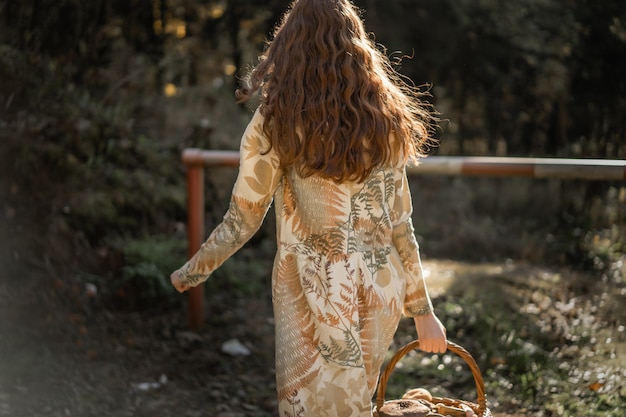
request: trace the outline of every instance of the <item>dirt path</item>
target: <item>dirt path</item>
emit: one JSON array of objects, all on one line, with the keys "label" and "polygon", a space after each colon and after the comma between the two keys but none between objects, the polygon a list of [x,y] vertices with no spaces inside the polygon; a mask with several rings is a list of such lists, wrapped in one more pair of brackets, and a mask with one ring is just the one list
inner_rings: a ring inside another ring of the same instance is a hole
[{"label": "dirt path", "polygon": [[[552,269],[510,262],[499,264],[477,264],[439,260],[424,263],[429,279],[429,288],[435,297],[445,295],[452,298],[467,298],[468,293],[477,294],[471,298],[481,304],[478,308],[487,316],[505,320],[498,312],[508,312],[514,316],[513,321],[518,325],[504,341],[502,335],[494,335],[494,342],[506,345],[515,337],[523,340],[528,333],[544,334],[550,342],[543,348],[523,342],[522,347],[531,350],[545,348],[548,360],[555,362],[566,379],[558,382],[559,376],[543,377],[534,381],[531,388],[549,393],[537,393],[538,401],[545,400],[547,415],[614,416],[626,415],[626,326],[626,311],[623,307],[626,291],[626,266],[623,258],[607,272],[583,273],[566,269]],[[578,398],[582,406],[576,411],[565,411],[559,403],[575,403]],[[586,409],[584,403],[602,403],[598,408],[607,412]],[[546,416],[541,410],[532,413],[522,408],[520,415]],[[512,410],[517,406],[509,401],[501,401],[502,409]],[[493,382],[485,375],[486,383]]]},{"label": "dirt path", "polygon": [[[40,272],[23,277],[22,248],[4,246],[2,252],[3,278],[0,282],[0,416],[24,417],[99,416],[159,416],[266,417],[275,416],[273,361],[273,330],[270,305],[265,293],[258,300],[215,300],[210,306],[208,324],[198,334],[188,331],[184,309],[155,310],[138,313],[108,312],[93,305],[82,287],[67,288],[64,280]],[[585,389],[595,383],[623,390],[626,376],[618,373],[625,368],[626,346],[622,327],[619,333],[615,333],[616,326],[603,329],[598,322],[609,319],[616,323],[626,323],[619,301],[624,294],[607,290],[601,297],[596,286],[603,285],[601,278],[591,287],[589,278],[576,274],[511,263],[499,264],[475,264],[436,260],[424,262],[430,289],[436,303],[444,297],[448,300],[474,293],[487,309],[503,303],[512,306],[526,322],[533,321],[533,326],[570,326],[572,331],[593,331],[593,338],[603,338],[603,342],[573,347],[562,360],[580,369],[580,379],[571,383],[574,388]],[[222,342],[237,338],[253,352],[250,356],[229,356],[220,350]],[[531,416],[523,409],[512,413],[515,403],[500,403],[502,410],[494,408],[495,416]],[[13,232],[5,226],[3,243]]]}]

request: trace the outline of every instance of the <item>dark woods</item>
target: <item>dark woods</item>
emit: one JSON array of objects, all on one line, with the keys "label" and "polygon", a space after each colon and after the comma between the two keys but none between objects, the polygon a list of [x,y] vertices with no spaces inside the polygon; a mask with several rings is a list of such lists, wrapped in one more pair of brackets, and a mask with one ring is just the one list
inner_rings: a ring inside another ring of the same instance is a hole
[{"label": "dark woods", "polygon": [[[205,284],[209,326],[197,335],[186,331],[182,297],[173,291],[168,277],[186,258],[186,173],[180,159],[182,148],[235,149],[252,111],[234,103],[237,81],[254,61],[288,0],[0,0],[0,260],[6,280],[0,282],[0,359],[0,376],[0,414],[12,415],[212,415],[274,416],[273,333],[269,276],[275,249],[271,214],[255,238]],[[415,223],[424,258],[436,265],[431,277],[453,277],[452,284],[435,301],[448,328],[479,360],[491,400],[525,416],[624,415],[624,277],[626,261],[626,183],[622,181],[571,181],[548,179],[418,176],[412,179]],[[441,121],[439,155],[482,155],[626,159],[626,3],[622,0],[358,0],[367,26],[414,84],[429,84]],[[420,356],[399,375],[398,391],[417,375],[423,382],[449,380],[453,398],[474,398],[471,376],[451,364],[429,360],[429,369]],[[215,227],[227,208],[235,169],[206,172],[206,228]],[[227,359],[218,347],[233,336],[253,347],[253,356]],[[136,382],[161,380],[160,375],[170,382],[148,393],[134,387]],[[411,323],[397,337],[415,337]],[[64,336],[50,345],[42,340],[57,333]]]},{"label": "dark woods", "polygon": [[[444,127],[443,152],[458,154],[492,154],[624,158],[625,152],[626,81],[622,75],[626,66],[626,9],[620,1],[565,0],[508,2],[440,1],[394,1],[383,3],[370,1],[356,1],[363,8],[368,29],[376,33],[378,41],[389,47],[389,54],[399,51],[414,58],[403,60],[402,72],[419,84],[425,82],[434,85],[437,104],[450,124]],[[27,0],[18,2],[5,1],[0,11],[3,15],[3,60],[22,59],[31,71],[57,65],[57,77],[93,88],[93,73],[104,70],[119,59],[120,43],[125,46],[125,53],[143,57],[158,69],[152,82],[157,90],[170,81],[179,86],[205,83],[227,68],[229,83],[251,63],[273,25],[287,5],[287,1],[114,0],[72,1]],[[167,74],[171,70],[163,60],[172,48],[179,49],[185,68],[172,77]],[[4,61],[4,70],[10,78],[21,74],[11,72],[12,65]],[[133,77],[133,62],[128,62],[125,77]]]},{"label": "dark woods", "polygon": [[[46,233],[57,236],[69,233],[74,246],[115,247],[128,259],[127,246],[116,239],[161,233],[167,236],[185,222],[184,172],[178,160],[184,146],[235,150],[247,113],[233,104],[237,81],[254,62],[275,22],[288,5],[287,0],[54,0],[0,1],[0,94],[2,149],[0,156],[3,193],[18,206],[30,203],[35,211],[45,206]],[[366,27],[397,61],[401,72],[417,84],[430,83],[434,103],[442,118],[439,155],[475,155],[606,158],[626,159],[626,8],[621,0],[525,0],[513,2],[461,0],[381,1],[365,0],[355,2],[364,9]],[[570,239],[565,251],[576,257],[586,230],[624,224],[624,192],[619,183],[560,183],[561,204],[545,217]],[[214,201],[209,208],[216,220],[222,214],[224,195],[216,184],[209,184]],[[607,203],[618,207],[606,216]]]}]

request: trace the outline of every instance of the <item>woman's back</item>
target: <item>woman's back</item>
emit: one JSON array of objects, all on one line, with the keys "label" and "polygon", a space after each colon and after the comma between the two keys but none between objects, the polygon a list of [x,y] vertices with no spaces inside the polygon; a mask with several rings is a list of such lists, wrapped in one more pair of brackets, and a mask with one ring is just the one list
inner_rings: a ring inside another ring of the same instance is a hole
[{"label": "woman's back", "polygon": [[340,183],[315,175],[303,177],[293,168],[287,170],[283,177],[283,182],[275,194],[275,203],[280,222],[279,237],[281,242],[298,243],[323,238],[327,242],[316,250],[323,255],[333,258],[356,252],[366,252],[391,247],[392,216],[398,216],[393,210],[396,193],[396,184],[402,180],[402,169],[389,167],[375,169],[363,182],[347,181]]},{"label": "woman's back", "polygon": [[403,312],[424,325],[426,341],[434,352],[445,350],[445,331],[433,312],[423,279],[420,259],[411,219],[412,205],[405,169],[407,161],[421,156],[428,141],[430,114],[418,98],[417,91],[404,84],[366,34],[356,8],[349,0],[295,0],[250,78],[248,87],[238,92],[244,101],[260,91],[261,102],[242,138],[240,168],[227,214],[192,259],[171,277],[179,291],[203,281],[256,233],[273,200],[277,219],[277,251],[272,272],[272,294],[276,340],[276,378],[280,416],[372,417],[371,401],[382,363]]}]

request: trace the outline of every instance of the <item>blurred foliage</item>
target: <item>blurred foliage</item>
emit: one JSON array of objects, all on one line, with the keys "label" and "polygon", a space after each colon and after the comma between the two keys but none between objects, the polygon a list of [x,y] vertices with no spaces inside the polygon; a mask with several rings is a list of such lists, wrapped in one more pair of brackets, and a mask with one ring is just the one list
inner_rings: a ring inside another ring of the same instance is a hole
[{"label": "blurred foliage", "polygon": [[[0,0],[0,183],[5,213],[26,212],[31,218],[53,266],[80,269],[79,275],[121,307],[139,309],[169,296],[168,274],[184,260],[185,178],[179,155],[186,146],[234,150],[250,112],[233,104],[236,81],[253,64],[275,22],[288,5],[288,0]],[[367,26],[398,64],[401,71],[417,84],[432,83],[433,100],[442,117],[440,155],[473,155],[626,158],[626,10],[622,0],[522,0],[508,3],[496,0],[358,0]],[[581,340],[592,350],[601,345],[588,331],[600,327],[588,313],[600,296],[587,297],[594,284],[587,283],[571,293],[553,294],[543,287],[519,305],[508,304],[508,297],[482,297],[476,292],[438,302],[450,333],[463,337],[488,377],[491,398],[515,400],[510,406],[545,405],[546,415],[619,415],[625,397],[618,390],[570,389],[571,382],[596,387],[561,359],[590,358],[576,347]],[[540,197],[502,183],[454,182],[440,203],[454,209],[454,222],[434,225],[435,233],[454,241],[457,258],[509,256],[507,245],[526,240],[531,259],[588,267],[603,274],[600,284],[615,287],[626,250],[626,188],[622,182],[563,181]],[[238,255],[247,262],[228,262],[206,288],[216,298],[225,292],[245,297],[267,290],[260,281],[271,265],[271,220],[252,247]],[[446,357],[419,359],[420,374],[431,379],[457,381],[447,390],[471,397],[470,377],[458,371],[459,362]],[[208,179],[207,217],[219,222],[232,183],[221,174]],[[408,381],[415,364],[398,373]],[[484,212],[491,213],[487,219],[475,221]],[[553,316],[550,303],[559,303]],[[476,237],[491,241],[475,244]],[[437,204],[436,196],[424,204]],[[576,323],[565,330],[563,322]]]},{"label": "blurred foliage", "polygon": [[97,298],[99,303],[93,304],[100,307],[127,310],[141,310],[156,306],[161,308],[168,307],[174,303],[176,298],[171,296],[176,293],[169,280],[169,274],[185,262],[187,242],[182,236],[151,235],[146,237],[129,237],[119,236],[111,239],[105,248],[100,250],[100,255],[107,259],[107,269],[91,272],[79,271],[77,276],[79,280],[85,284],[86,291],[91,298]]},{"label": "blurred foliage", "polygon": [[[186,240],[181,238],[173,240],[171,236],[151,236],[147,238],[135,238],[119,239],[112,245],[122,254],[124,261],[119,277],[116,281],[117,285],[121,285],[116,291],[120,295],[119,291],[123,291],[122,295],[128,294],[132,295],[139,294],[139,299],[135,301],[135,304],[147,303],[166,298],[175,292],[169,281],[169,274],[185,262],[186,258]],[[129,292],[127,288],[133,288]]]},{"label": "blurred foliage", "polygon": [[[96,0],[88,2],[69,0],[1,0],[0,5],[0,142],[0,173],[12,205],[33,205],[46,228],[42,233],[53,241],[73,233],[93,252],[106,253],[112,239],[128,236],[150,237],[182,231],[185,220],[184,170],[179,160],[180,151],[187,146],[234,149],[249,113],[234,104],[233,93],[237,80],[255,60],[273,26],[288,4],[288,0]],[[358,0],[368,29],[374,32],[404,73],[418,84],[432,83],[435,104],[442,116],[440,154],[552,156],[569,157],[626,158],[626,82],[621,75],[626,71],[626,11],[619,0],[527,0],[512,2],[462,0],[388,1]],[[545,219],[554,251],[567,254],[566,263],[587,258],[590,266],[624,250],[626,192],[620,183],[563,182],[559,191],[560,213],[557,219]],[[211,179],[208,196],[224,201],[232,183]],[[219,220],[223,205],[208,204],[208,217]],[[501,239],[496,221],[490,219],[494,239]],[[540,217],[532,227],[544,233]],[[100,255],[95,263],[111,261]]]},{"label": "blurred foliage", "polygon": [[[621,75],[626,68],[626,57],[621,52],[626,45],[626,11],[619,0],[600,2],[589,0],[528,0],[513,2],[460,0],[392,1],[382,5],[371,0],[362,0],[355,3],[363,9],[367,26],[393,55],[396,50],[414,57],[403,61],[402,71],[417,83],[428,82],[434,85],[437,105],[450,122],[443,134],[443,152],[452,153],[573,156],[622,158],[626,156],[625,141],[626,82]],[[89,2],[38,0],[27,0],[19,2],[4,2],[1,9],[6,24],[0,36],[5,45],[27,52],[26,58],[13,57],[8,60],[35,61],[34,69],[42,59],[58,69],[56,75],[84,86],[95,87],[108,83],[131,84],[138,56],[148,60],[157,70],[139,84],[160,90],[168,81],[179,87],[209,83],[224,75],[232,82],[255,58],[272,27],[288,4],[286,0],[261,1],[223,0],[101,0]],[[118,58],[121,43],[129,48],[124,61]],[[113,74],[110,65],[125,66],[120,74]],[[16,76],[8,64],[4,70]]]},{"label": "blurred foliage", "polygon": [[[569,272],[565,276],[545,270],[514,267],[506,273],[490,276],[486,273],[480,273],[481,286],[456,282],[460,288],[452,288],[435,301],[440,319],[446,324],[448,336],[469,351],[477,362],[486,386],[487,398],[493,410],[501,412],[508,410],[530,416],[622,416],[626,391],[621,353],[626,339],[623,323],[624,316],[619,305],[625,291],[626,258],[624,254],[607,269],[598,266],[602,279],[595,283]],[[475,401],[476,387],[468,365],[454,354],[433,355],[415,351],[403,358],[389,381],[387,398],[398,398],[410,388],[421,387],[429,389],[434,395]],[[412,320],[402,320],[392,352],[415,337]]]},{"label": "blurred foliage", "polygon": [[626,68],[626,57],[621,52],[626,45],[626,10],[619,1],[597,2],[589,0],[528,0],[513,2],[458,0],[428,0],[419,2],[401,1],[386,3],[385,8],[373,1],[361,2],[367,7],[366,20],[378,39],[393,51],[414,52],[414,58],[404,62],[403,72],[419,83],[424,81],[433,83],[438,107],[451,122],[443,134],[443,152],[454,153],[615,158],[626,158],[626,121],[623,115],[625,110],[626,83],[620,75]]}]

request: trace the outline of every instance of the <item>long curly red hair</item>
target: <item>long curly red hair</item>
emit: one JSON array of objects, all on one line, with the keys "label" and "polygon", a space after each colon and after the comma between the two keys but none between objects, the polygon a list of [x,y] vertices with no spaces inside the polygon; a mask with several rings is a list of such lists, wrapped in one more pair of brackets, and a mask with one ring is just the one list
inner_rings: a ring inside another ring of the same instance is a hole
[{"label": "long curly red hair", "polygon": [[246,86],[237,90],[237,97],[242,102],[249,100],[256,92],[260,92],[260,111],[265,116],[264,129],[284,168],[294,167],[301,176],[319,175],[340,182],[365,180],[374,168],[415,161],[425,155],[429,147],[436,142],[430,137],[435,120],[431,107],[421,98],[426,94],[407,82],[394,69],[384,50],[379,48],[366,32],[358,9],[348,0],[294,0],[278,25],[257,64],[248,75]]}]

